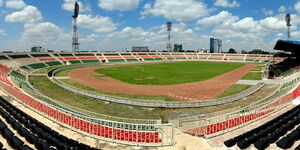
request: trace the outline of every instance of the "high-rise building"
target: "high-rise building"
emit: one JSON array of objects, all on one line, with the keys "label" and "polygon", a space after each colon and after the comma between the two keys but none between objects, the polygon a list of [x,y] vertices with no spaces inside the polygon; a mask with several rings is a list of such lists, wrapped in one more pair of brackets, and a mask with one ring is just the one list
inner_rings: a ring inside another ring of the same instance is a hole
[{"label": "high-rise building", "polygon": [[182,52],[183,51],[183,47],[182,44],[174,44],[174,52]]},{"label": "high-rise building", "polygon": [[213,38],[210,38],[210,53],[222,53],[222,40]]}]

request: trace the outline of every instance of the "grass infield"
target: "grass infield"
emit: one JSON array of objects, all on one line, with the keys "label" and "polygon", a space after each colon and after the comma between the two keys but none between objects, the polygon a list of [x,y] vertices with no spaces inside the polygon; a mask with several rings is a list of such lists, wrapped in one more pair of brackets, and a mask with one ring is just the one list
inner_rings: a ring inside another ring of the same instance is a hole
[{"label": "grass infield", "polygon": [[[250,97],[255,97],[251,98],[241,101],[237,101],[230,103],[208,107],[198,108],[171,109],[153,108],[147,108],[131,106],[124,105],[112,103],[108,103],[101,101],[93,99],[80,95],[74,93],[64,89],[54,84],[46,77],[33,77],[33,76],[29,78],[30,83],[37,89],[42,93],[59,101],[66,104],[83,109],[98,113],[110,115],[118,117],[134,118],[141,119],[161,119],[165,122],[168,122],[169,118],[173,116],[176,116],[181,113],[200,113],[198,112],[207,113],[211,113],[228,109],[234,108],[238,106],[243,107],[248,105],[254,102],[267,95],[268,92],[264,92],[260,93],[260,92],[252,94]],[[256,98],[259,96],[261,98]]]},{"label": "grass infield", "polygon": [[173,63],[149,64],[129,66],[116,67],[108,68],[97,69],[96,72],[106,75],[121,81],[133,84],[148,85],[169,85],[194,82],[206,80],[211,79],[220,75],[246,65],[242,63],[234,63],[212,62],[175,62]]},{"label": "grass infield", "polygon": [[251,85],[250,85],[235,84],[231,86],[224,91],[224,92],[214,98],[220,98],[230,96],[241,92],[251,87]]},{"label": "grass infield", "polygon": [[242,76],[242,80],[261,80],[262,78],[262,72],[250,72],[243,77]]}]

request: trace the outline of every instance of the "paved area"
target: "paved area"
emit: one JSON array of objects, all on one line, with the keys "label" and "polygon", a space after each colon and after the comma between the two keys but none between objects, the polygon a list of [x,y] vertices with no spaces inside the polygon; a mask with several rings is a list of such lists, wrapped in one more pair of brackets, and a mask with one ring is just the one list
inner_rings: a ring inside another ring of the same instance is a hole
[{"label": "paved area", "polygon": [[260,80],[240,80],[235,83],[237,84],[250,85],[255,85],[260,82],[262,81]]}]

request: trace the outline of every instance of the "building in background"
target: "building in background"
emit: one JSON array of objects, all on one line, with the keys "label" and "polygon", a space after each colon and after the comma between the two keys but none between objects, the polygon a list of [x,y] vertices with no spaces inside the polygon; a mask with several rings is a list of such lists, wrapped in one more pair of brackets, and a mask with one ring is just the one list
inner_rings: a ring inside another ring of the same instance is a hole
[{"label": "building in background", "polygon": [[222,40],[213,38],[210,38],[210,53],[222,53]]},{"label": "building in background", "polygon": [[134,47],[136,46],[132,47],[132,52],[149,52],[149,48],[147,47]]},{"label": "building in background", "polygon": [[174,52],[182,52],[183,51],[183,47],[182,44],[174,44]]},{"label": "building in background", "polygon": [[40,46],[34,46],[31,48],[31,52],[44,52],[44,49]]}]

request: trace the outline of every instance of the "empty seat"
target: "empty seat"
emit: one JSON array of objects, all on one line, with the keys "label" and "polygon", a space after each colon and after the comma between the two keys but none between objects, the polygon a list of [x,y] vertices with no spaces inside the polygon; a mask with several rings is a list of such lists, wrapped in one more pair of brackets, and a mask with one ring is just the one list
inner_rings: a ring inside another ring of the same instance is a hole
[{"label": "empty seat", "polygon": [[7,139],[8,143],[12,148],[16,149],[23,145],[25,143],[18,138],[19,137],[13,136],[12,137],[8,137]]},{"label": "empty seat", "polygon": [[287,136],[295,141],[295,140],[299,140],[300,138],[300,134],[299,130],[294,130],[289,134]]},{"label": "empty seat", "polygon": [[21,128],[17,130],[18,134],[19,134],[24,137],[30,134],[30,132],[25,128]]},{"label": "empty seat", "polygon": [[253,143],[257,142],[259,139],[256,135],[251,135],[253,136],[247,137],[247,141],[252,144]]},{"label": "empty seat", "polygon": [[2,136],[7,139],[8,137],[12,137],[14,134],[10,129],[6,128],[5,128],[3,132],[3,135]]},{"label": "empty seat", "polygon": [[13,129],[18,130],[16,129],[21,129],[22,127],[22,125],[20,123],[16,122],[15,121],[12,125]]},{"label": "empty seat", "polygon": [[244,149],[249,147],[251,144],[247,139],[244,139],[240,141],[237,143],[237,145],[240,149]]},{"label": "empty seat", "polygon": [[300,144],[294,149],[296,150],[300,150]]},{"label": "empty seat", "polygon": [[34,142],[35,147],[39,150],[48,150],[50,147],[50,145],[43,140],[38,140]]},{"label": "empty seat", "polygon": [[270,144],[266,139],[260,139],[262,140],[258,140],[254,145],[258,150],[263,150],[267,148]]},{"label": "empty seat", "polygon": [[23,145],[18,148],[20,150],[34,150],[27,145]]},{"label": "empty seat", "polygon": [[27,141],[32,144],[34,144],[34,142],[38,140],[38,139],[39,138],[34,135],[30,133],[30,134],[25,136],[26,141]]},{"label": "empty seat", "polygon": [[287,149],[291,147],[294,143],[295,141],[292,139],[288,137],[284,137],[277,142],[276,143],[277,146],[283,149]]},{"label": "empty seat", "polygon": [[278,140],[280,136],[279,135],[275,133],[276,131],[274,133],[270,134],[266,137],[266,139],[269,143],[273,143],[277,141]]},{"label": "empty seat", "polygon": [[236,143],[237,142],[233,139],[230,139],[226,141],[225,140],[224,145],[227,147],[231,147],[235,145]]}]

